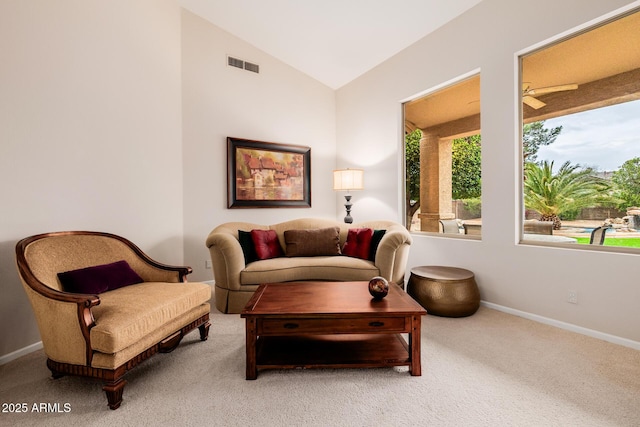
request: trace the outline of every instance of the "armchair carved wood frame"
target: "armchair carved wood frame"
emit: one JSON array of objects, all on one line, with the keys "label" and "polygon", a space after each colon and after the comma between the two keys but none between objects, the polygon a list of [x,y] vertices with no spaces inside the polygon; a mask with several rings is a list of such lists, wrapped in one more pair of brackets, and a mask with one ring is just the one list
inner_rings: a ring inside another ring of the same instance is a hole
[{"label": "armchair carved wood frame", "polygon": [[[32,236],[19,241],[16,246],[16,262],[20,278],[32,304],[41,334],[48,367],[54,379],[67,375],[90,377],[102,380],[110,409],[117,409],[122,403],[123,390],[127,380],[123,378],[127,371],[159,352],[168,353],[175,349],[186,334],[198,328],[202,342],[207,340],[210,326],[208,303],[201,303],[196,309],[187,313],[186,323],[172,324],[171,332],[153,343],[131,357],[126,355],[126,359],[121,361],[117,357],[110,359],[113,355],[106,356],[112,365],[96,363],[96,356],[99,352],[92,347],[91,331],[97,324],[92,310],[101,304],[101,295],[82,294],[65,292],[60,288],[59,281],[53,278],[65,261],[55,260],[52,266],[33,266],[33,256],[29,254],[30,246],[44,239],[69,238],[80,239],[73,245],[81,247],[71,249],[65,248],[64,252],[78,253],[84,249],[78,243],[86,239],[93,239],[93,248],[97,247],[94,242],[104,238],[107,243],[99,255],[87,257],[91,263],[110,261],[109,257],[119,257],[123,254],[109,254],[109,248],[116,248],[115,252],[123,251],[125,257],[129,257],[133,269],[147,282],[156,282],[185,283],[185,288],[195,285],[203,286],[203,284],[187,283],[186,276],[193,271],[190,267],[166,265],[153,260],[134,244],[126,239],[109,233],[86,231],[65,231]],[[52,326],[46,326],[57,314],[41,314],[36,306],[38,300],[54,306],[65,306],[67,313],[65,323],[75,330],[81,330],[76,339],[80,346],[73,363],[60,356],[60,344],[56,344]],[[73,314],[73,304],[77,315]]]}]

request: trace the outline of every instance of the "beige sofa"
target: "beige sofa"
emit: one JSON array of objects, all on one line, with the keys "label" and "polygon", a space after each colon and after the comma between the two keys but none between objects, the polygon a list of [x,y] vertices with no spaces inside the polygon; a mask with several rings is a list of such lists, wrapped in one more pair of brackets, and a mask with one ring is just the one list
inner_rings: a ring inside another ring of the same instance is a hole
[{"label": "beige sofa", "polygon": [[[206,240],[206,244],[210,251],[215,281],[215,303],[218,310],[224,313],[240,313],[260,283],[320,280],[337,281],[355,281],[368,280],[375,276],[380,276],[403,286],[407,260],[412,239],[405,227],[397,223],[389,221],[371,221],[354,224],[350,224],[324,219],[305,218],[269,225],[240,222],[231,222],[220,225],[213,229]],[[386,230],[380,241],[373,261],[347,256],[327,256],[281,257],[255,261],[245,265],[245,258],[239,239],[239,230],[247,232],[254,230],[275,230],[282,249],[286,249],[285,230],[312,230],[339,227],[340,247],[345,243],[350,228],[370,228],[376,230]]]},{"label": "beige sofa", "polygon": [[203,283],[186,283],[186,276],[192,268],[161,264],[151,259],[130,241],[112,234],[96,232],[74,231],[42,234],[23,239],[16,246],[16,259],[19,276],[32,306],[38,325],[49,369],[55,379],[68,374],[103,379],[109,407],[116,410],[121,404],[126,372],[156,353],[172,351],[186,334],[198,327],[202,341],[208,339],[211,287]]}]

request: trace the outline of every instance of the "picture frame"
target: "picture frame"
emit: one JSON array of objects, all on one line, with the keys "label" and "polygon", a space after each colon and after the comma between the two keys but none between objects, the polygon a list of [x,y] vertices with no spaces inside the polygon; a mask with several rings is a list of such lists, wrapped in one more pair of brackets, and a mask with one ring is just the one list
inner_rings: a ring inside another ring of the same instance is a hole
[{"label": "picture frame", "polygon": [[228,208],[311,208],[311,177],[310,146],[284,144],[251,140],[232,137],[227,137],[227,188]]}]

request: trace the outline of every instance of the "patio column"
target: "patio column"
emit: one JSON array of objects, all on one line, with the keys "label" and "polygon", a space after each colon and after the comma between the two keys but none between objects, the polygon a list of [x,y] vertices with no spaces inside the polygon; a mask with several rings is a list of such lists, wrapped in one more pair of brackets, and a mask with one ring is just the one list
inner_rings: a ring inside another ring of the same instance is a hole
[{"label": "patio column", "polygon": [[423,129],[423,135],[420,141],[420,217],[421,231],[439,232],[439,219],[451,219],[456,218],[452,211],[452,139],[441,139],[435,134]]}]

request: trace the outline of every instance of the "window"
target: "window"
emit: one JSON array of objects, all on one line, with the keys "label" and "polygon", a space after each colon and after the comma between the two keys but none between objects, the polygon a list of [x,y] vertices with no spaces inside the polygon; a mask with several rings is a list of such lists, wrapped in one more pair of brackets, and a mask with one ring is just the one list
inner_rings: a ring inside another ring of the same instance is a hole
[{"label": "window", "polygon": [[439,233],[458,236],[469,233],[479,239],[481,226],[481,147],[480,124],[480,76],[476,74],[408,102],[404,103],[405,145],[405,201],[406,225],[409,230]]},{"label": "window", "polygon": [[582,244],[589,245],[640,248],[640,30],[640,12],[636,11],[520,57],[522,93],[522,158],[523,242]]}]

